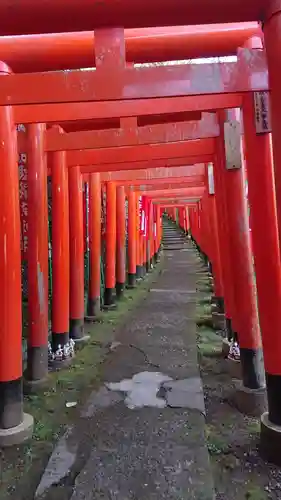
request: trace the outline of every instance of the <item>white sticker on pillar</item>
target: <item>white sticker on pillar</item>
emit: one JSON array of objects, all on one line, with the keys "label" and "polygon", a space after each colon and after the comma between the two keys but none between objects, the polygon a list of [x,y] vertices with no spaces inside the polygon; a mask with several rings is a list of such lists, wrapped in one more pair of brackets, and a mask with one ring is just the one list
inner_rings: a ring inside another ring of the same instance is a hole
[{"label": "white sticker on pillar", "polygon": [[256,133],[259,134],[270,133],[272,129],[271,124],[270,102],[269,91],[260,91],[258,92],[254,92],[255,119]]},{"label": "white sticker on pillar", "polygon": [[214,178],[213,165],[214,164],[210,163],[208,165],[208,183],[209,193],[210,195],[214,195],[215,193]]},{"label": "white sticker on pillar", "polygon": [[229,170],[242,168],[242,155],[241,132],[241,125],[239,121],[235,120],[228,121],[230,122],[225,122],[224,127],[225,142],[226,164],[226,168]]}]

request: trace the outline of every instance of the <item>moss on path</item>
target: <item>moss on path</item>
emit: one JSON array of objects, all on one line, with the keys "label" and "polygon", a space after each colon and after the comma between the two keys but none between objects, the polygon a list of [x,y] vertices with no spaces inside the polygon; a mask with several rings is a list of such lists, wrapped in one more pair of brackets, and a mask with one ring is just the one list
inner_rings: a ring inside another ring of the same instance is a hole
[{"label": "moss on path", "polygon": [[[156,276],[161,271],[161,262],[153,273],[140,283],[135,290],[125,292],[124,298],[119,301],[117,309],[103,314],[99,323],[85,325],[85,333],[90,336],[90,341],[78,350],[72,365],[67,369],[50,374],[45,388],[40,389],[35,395],[26,396],[24,400],[24,411],[33,414],[35,421],[34,435],[31,441],[17,448],[0,450],[0,500],[14,499],[19,500],[30,500],[34,498],[34,492],[51,453],[56,442],[67,426],[78,418],[80,407],[94,387],[99,385],[101,364],[108,353],[110,344],[114,341],[115,335],[129,319],[132,313],[145,297]],[[67,408],[66,403],[71,402],[78,403],[75,407]]]}]

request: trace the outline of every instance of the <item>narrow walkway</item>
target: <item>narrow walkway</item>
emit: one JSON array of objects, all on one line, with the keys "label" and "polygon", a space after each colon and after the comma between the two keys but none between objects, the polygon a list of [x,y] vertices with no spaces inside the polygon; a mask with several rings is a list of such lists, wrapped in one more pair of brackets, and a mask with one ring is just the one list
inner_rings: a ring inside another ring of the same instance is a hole
[{"label": "narrow walkway", "polygon": [[103,376],[105,384],[100,390],[92,395],[82,415],[91,441],[90,455],[76,479],[71,500],[182,500],[211,500],[215,497],[204,433],[204,399],[197,357],[195,314],[196,284],[201,265],[190,243],[168,224],[165,229],[163,262],[160,273],[147,298],[136,311],[131,322],[119,336],[115,349],[104,365]]},{"label": "narrow walkway", "polygon": [[[132,406],[152,403],[161,406],[129,409],[124,402],[113,398],[118,403],[95,413],[96,439],[90,458],[77,479],[72,500],[108,499],[125,500],[173,499],[206,500],[214,497],[204,436],[204,402],[197,358],[195,310],[196,271],[200,271],[200,265],[189,244],[184,244],[181,237],[169,225],[165,230],[164,246],[165,250],[163,270],[146,300],[138,310],[134,319],[119,338],[121,344],[105,367],[105,381],[118,382],[144,372],[159,372],[179,382],[166,383],[159,402],[156,397],[155,379],[143,374],[143,390],[139,387],[127,403]],[[122,344],[136,347],[122,348]],[[132,390],[132,384],[128,383],[127,388]],[[145,361],[141,351],[145,353]]]}]

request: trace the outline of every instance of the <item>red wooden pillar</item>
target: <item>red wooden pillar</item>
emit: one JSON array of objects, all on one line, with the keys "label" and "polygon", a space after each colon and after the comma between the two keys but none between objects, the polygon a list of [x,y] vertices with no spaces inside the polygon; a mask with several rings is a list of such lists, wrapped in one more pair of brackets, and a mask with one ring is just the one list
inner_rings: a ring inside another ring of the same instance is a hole
[{"label": "red wooden pillar", "polygon": [[148,206],[148,201],[146,196],[144,197],[143,198],[143,218],[144,216],[143,225],[143,236],[142,240],[143,248],[143,274],[145,275],[147,271],[147,259],[148,261],[147,252],[147,241],[148,221],[148,212],[147,214]]},{"label": "red wooden pillar", "polygon": [[139,280],[142,278],[142,264],[141,245],[140,224],[140,198],[139,193],[136,193],[136,207],[135,205],[136,217],[135,235],[136,241],[136,279]]},{"label": "red wooden pillar", "polygon": [[[226,201],[229,227],[231,238],[229,247],[231,259],[232,276],[236,308],[237,322],[237,331],[240,349],[241,362],[243,382],[244,387],[248,389],[258,389],[265,386],[262,350],[258,316],[255,293],[255,288],[249,232],[248,210],[245,187],[245,170],[241,167],[228,170],[225,167],[222,171],[225,180],[226,192]],[[220,119],[221,133],[223,133],[223,117],[221,113]]]},{"label": "red wooden pillar", "polygon": [[106,189],[106,235],[105,240],[106,244],[105,255],[106,253],[105,272],[105,282],[104,305],[107,309],[115,306],[114,297],[114,292],[116,285],[116,186],[114,182],[107,182]]},{"label": "red wooden pillar", "polygon": [[206,265],[210,265],[209,264],[211,260],[210,236],[210,231],[208,203],[208,196],[206,192],[205,192],[202,199],[200,203],[200,232],[201,242],[200,246],[201,248],[201,252],[203,255]]},{"label": "red wooden pillar", "polygon": [[87,315],[86,319],[89,321],[97,318],[100,312],[100,301],[101,279],[101,190],[100,173],[91,173],[89,179],[89,284],[87,308]]},{"label": "red wooden pillar", "polygon": [[81,341],[84,337],[84,248],[83,193],[83,189],[82,178],[79,166],[69,168],[69,197],[70,201],[69,206],[70,243],[70,337],[75,341]]},{"label": "red wooden pillar", "polygon": [[145,253],[146,257],[145,265],[146,269],[146,272],[149,272],[150,268],[150,211],[151,199],[150,201],[147,197],[146,200],[146,230],[145,243],[146,249]]},{"label": "red wooden pillar", "polygon": [[[281,4],[280,0],[273,2],[268,2],[268,13],[263,25],[265,47],[268,66],[271,107],[272,135],[272,139],[275,179],[277,213],[279,232],[279,249],[281,240],[281,144],[280,139],[281,125],[280,121],[281,105],[281,96],[280,92],[281,82],[280,66],[281,60],[280,48],[281,38]],[[281,399],[280,395],[281,381],[281,342],[279,330],[279,318],[277,325],[273,327],[267,337],[263,336],[265,365],[267,384],[269,413],[262,416],[261,436],[261,449],[266,458],[280,465],[281,461]],[[269,298],[277,286],[277,278],[276,275],[269,291]],[[277,254],[275,249],[270,260],[270,265],[267,261],[264,265],[270,267],[274,265],[274,260]],[[275,306],[280,296],[278,292],[270,308]],[[262,229],[273,231],[273,219],[270,228],[267,227]],[[270,247],[274,248],[272,241],[269,238]],[[278,315],[280,305],[274,314]],[[270,321],[270,315],[267,320]]]},{"label": "red wooden pillar", "polygon": [[152,201],[150,201],[149,212],[149,240],[148,245],[149,243],[148,249],[149,247],[149,269],[150,271],[153,267],[153,261],[154,241],[154,229],[153,210],[153,205]]},{"label": "red wooden pillar", "polygon": [[195,207],[191,207],[189,210],[189,216],[190,226],[191,238],[194,243],[195,241]]},{"label": "red wooden pillar", "polygon": [[159,255],[161,239],[161,223],[160,206],[158,205],[156,205],[156,246],[156,256],[155,258],[157,263],[159,260]]},{"label": "red wooden pillar", "polygon": [[270,436],[270,430],[271,424],[281,426],[281,397],[278,384],[281,384],[281,373],[280,369],[281,349],[280,333],[281,325],[280,307],[281,299],[281,275],[280,254],[278,238],[278,227],[276,214],[275,189],[270,137],[269,133],[257,134],[255,126],[254,96],[249,94],[243,98],[243,115],[245,147],[245,153],[247,165],[248,183],[248,193],[251,212],[251,230],[258,298],[259,314],[263,345],[268,399],[268,407],[269,413],[262,416],[261,439],[261,449],[267,459],[280,463],[281,442],[275,442]]},{"label": "red wooden pillar", "polygon": [[128,287],[133,289],[136,285],[136,239],[135,235],[136,231],[136,195],[134,191],[130,191],[128,197]]},{"label": "red wooden pillar", "polygon": [[69,203],[68,180],[68,171],[66,161],[66,153],[62,151],[49,153],[49,164],[51,168],[52,176],[52,260],[53,282],[52,313],[52,347],[55,359],[60,364],[68,360],[72,353],[68,350],[69,344],[69,319],[70,303],[69,305],[70,291],[69,252]]},{"label": "red wooden pillar", "polygon": [[200,201],[196,203],[196,206],[194,212],[195,223],[196,239],[197,246],[199,251],[201,251],[201,209],[201,205]]},{"label": "red wooden pillar", "polygon": [[186,232],[189,233],[190,229],[190,222],[189,213],[189,209],[187,206],[185,209],[185,218],[186,228]]},{"label": "red wooden pillar", "polygon": [[26,381],[28,385],[36,385],[45,379],[48,373],[48,212],[47,189],[47,172],[46,155],[44,149],[44,142],[45,126],[42,124],[32,124],[27,127],[28,178],[28,305],[29,327],[27,360]]},{"label": "red wooden pillar", "polygon": [[217,218],[216,202],[215,197],[215,189],[213,168],[213,164],[208,164],[206,166],[208,197],[208,207],[210,227],[211,251],[211,255],[212,271],[214,278],[214,287],[215,301],[218,305],[219,310],[222,311],[224,307],[223,302],[224,292],[223,287],[222,276],[221,259],[219,241]]},{"label": "red wooden pillar", "polygon": [[[14,123],[12,107],[6,106],[0,106],[0,141],[1,145],[0,152],[1,177],[0,190],[0,281],[3,292],[1,296],[0,305],[1,324],[0,329],[0,447],[7,446],[14,444],[19,444],[32,434],[33,424],[33,417],[23,414],[22,382],[22,320],[21,297],[21,269],[20,236],[19,189],[17,158],[17,149],[16,128]],[[8,68],[2,63],[0,72],[4,74],[8,72]]]},{"label": "red wooden pillar", "polygon": [[217,216],[218,237],[219,243],[219,249],[221,264],[223,289],[224,295],[222,300],[216,301],[220,313],[224,311],[225,315],[227,336],[229,340],[233,338],[233,331],[235,331],[235,306],[232,273],[230,251],[231,236],[228,221],[226,201],[226,194],[224,176],[225,160],[224,137],[222,133],[221,136],[217,138],[216,149],[216,154],[214,160],[214,173],[215,197]]},{"label": "red wooden pillar", "polygon": [[117,226],[117,248],[116,271],[116,291],[117,297],[121,297],[124,292],[126,280],[126,258],[125,251],[126,253],[125,244],[125,190],[124,186],[118,186],[116,194],[116,208],[117,218],[116,222]]}]

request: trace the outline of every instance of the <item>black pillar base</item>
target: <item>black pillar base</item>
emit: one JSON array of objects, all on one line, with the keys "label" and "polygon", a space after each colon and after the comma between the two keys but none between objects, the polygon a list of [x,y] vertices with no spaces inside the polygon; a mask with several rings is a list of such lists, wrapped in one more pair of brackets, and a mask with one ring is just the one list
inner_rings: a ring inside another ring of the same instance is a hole
[{"label": "black pillar base", "polygon": [[137,265],[136,268],[136,280],[138,281],[142,279],[143,275],[142,267],[141,265]]},{"label": "black pillar base", "polygon": [[225,335],[228,341],[231,342],[233,338],[234,335],[232,327],[232,322],[230,318],[225,318]]},{"label": "black pillar base", "polygon": [[84,318],[79,318],[81,319],[70,319],[70,338],[72,339],[76,342],[81,342],[87,340],[88,340],[89,336],[85,337],[84,332]]},{"label": "black pillar base", "polygon": [[105,288],[104,295],[104,300],[103,309],[106,310],[111,310],[116,308],[116,304],[114,298],[114,289],[110,288]]},{"label": "black pillar base", "polygon": [[218,313],[223,313],[225,312],[224,305],[224,301],[223,297],[212,296],[212,302],[216,308]]},{"label": "black pillar base", "polygon": [[260,417],[267,409],[267,402],[266,391],[265,387],[256,389],[250,389],[245,387],[241,381],[237,381],[235,384],[235,389],[231,395],[230,400],[239,411],[245,415],[256,417]]},{"label": "black pillar base", "polygon": [[240,356],[242,375],[243,385],[250,389],[259,389],[265,387],[265,375],[263,361],[263,353],[262,348],[256,349],[248,349],[240,347]]},{"label": "black pillar base", "polygon": [[118,283],[117,281],[116,286],[116,295],[117,299],[121,299],[124,295],[125,287],[125,283]]},{"label": "black pillar base", "polygon": [[273,375],[266,372],[266,383],[268,398],[268,403],[269,413],[268,417],[270,422],[274,425],[281,427],[281,375]]},{"label": "black pillar base", "polygon": [[8,429],[16,427],[22,423],[23,419],[23,382],[22,377],[18,378],[19,379],[8,381],[0,381],[0,430]]},{"label": "black pillar base", "polygon": [[69,344],[69,332],[60,333],[52,332],[52,341],[51,339],[52,348],[53,352],[57,351],[59,345],[63,348],[68,342]]},{"label": "black pillar base", "polygon": [[149,271],[147,272],[152,272],[154,267],[153,264],[153,257],[152,257],[149,262]]},{"label": "black pillar base", "polygon": [[33,385],[37,387],[41,384],[44,384],[47,378],[48,374],[48,345],[38,347],[28,346],[27,351],[27,367],[23,377],[25,377],[24,384],[26,386],[31,386]]},{"label": "black pillar base", "polygon": [[132,289],[136,287],[136,274],[128,273],[128,282],[127,287],[128,289]]},{"label": "black pillar base", "polygon": [[98,297],[94,299],[88,298],[87,309],[87,314],[85,317],[85,321],[88,322],[94,322],[99,320],[100,315],[101,311],[100,302],[100,297]]},{"label": "black pillar base", "polygon": [[[0,443],[0,448],[10,447],[21,444],[32,438],[33,431],[34,425],[34,420],[32,416],[21,411],[20,422],[16,425],[12,425],[14,420],[10,420],[8,427],[2,427],[1,422],[1,415],[3,418],[3,413],[1,414],[3,400],[2,401],[3,392],[3,388],[1,389],[2,382],[0,385]],[[8,413],[9,413],[11,417],[13,419],[17,413],[17,409],[13,405],[13,409],[9,403],[10,411],[5,411],[6,415],[5,419],[10,418],[10,417],[7,417]],[[7,401],[5,395],[5,401]],[[4,389],[4,394],[6,391]]]},{"label": "black pillar base", "polygon": [[275,424],[270,421],[269,413],[264,413],[261,417],[260,448],[259,446],[260,453],[263,459],[271,463],[281,466],[281,426]]},{"label": "black pillar base", "polygon": [[148,260],[145,264],[146,272],[147,273],[148,273],[150,269],[150,264]]},{"label": "black pillar base", "polygon": [[146,264],[144,264],[140,267],[142,267],[142,278],[145,279],[146,275]]}]

